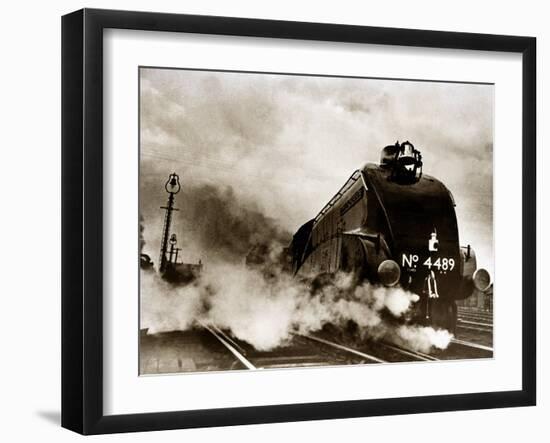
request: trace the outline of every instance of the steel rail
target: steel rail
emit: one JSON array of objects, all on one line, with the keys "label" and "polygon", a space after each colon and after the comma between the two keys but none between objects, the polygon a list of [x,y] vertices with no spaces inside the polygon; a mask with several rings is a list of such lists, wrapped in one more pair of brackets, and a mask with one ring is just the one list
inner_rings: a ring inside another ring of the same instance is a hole
[{"label": "steel rail", "polygon": [[467,320],[458,319],[458,322],[468,324],[479,326],[491,327],[492,329],[493,325],[493,324],[488,323],[484,323]]},{"label": "steel rail", "polygon": [[232,345],[244,356],[246,356],[246,352],[242,347],[242,346],[238,344],[236,340],[231,337],[225,332],[218,327],[214,325],[210,326],[228,342]]},{"label": "steel rail", "polygon": [[494,317],[491,315],[476,315],[465,313],[458,313],[458,317],[461,318],[483,319],[491,319]]},{"label": "steel rail", "polygon": [[482,350],[493,352],[493,348],[475,343],[452,338],[451,342],[453,343]]},{"label": "steel rail", "polygon": [[367,354],[349,347],[310,335],[302,335],[307,338],[324,344],[356,355],[370,360],[379,363],[389,363],[386,361],[378,358],[369,354]]},{"label": "steel rail", "polygon": [[391,349],[402,354],[414,357],[422,361],[440,361],[440,359],[418,351],[408,350],[395,345],[384,342],[381,342],[381,345]]},{"label": "steel rail", "polygon": [[494,315],[491,313],[477,313],[465,311],[459,311],[456,313],[460,316],[467,317],[475,317],[492,318]]},{"label": "steel rail", "polygon": [[234,347],[227,341],[222,337],[215,331],[207,325],[203,323],[200,324],[216,337],[247,369],[253,370],[260,369],[256,367],[248,360]]},{"label": "steel rail", "polygon": [[457,324],[457,328],[475,331],[488,333],[492,333],[492,328],[481,328],[469,326],[461,324]]}]

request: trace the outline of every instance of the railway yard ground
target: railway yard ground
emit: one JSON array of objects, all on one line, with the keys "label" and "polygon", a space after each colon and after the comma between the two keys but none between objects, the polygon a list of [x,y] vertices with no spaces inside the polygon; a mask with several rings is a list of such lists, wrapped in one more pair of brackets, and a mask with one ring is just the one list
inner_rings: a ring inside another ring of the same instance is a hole
[{"label": "railway yard ground", "polygon": [[218,328],[206,325],[189,331],[175,331],[149,335],[145,329],[140,332],[140,375],[149,375],[175,373],[286,368],[359,364],[373,364],[403,362],[423,362],[447,360],[493,358],[493,312],[472,308],[459,307],[456,333],[446,350],[433,350],[429,353],[423,353],[382,341],[358,340],[355,335],[329,327],[315,333],[304,335],[296,335],[284,346],[268,351],[260,351],[243,341]]}]

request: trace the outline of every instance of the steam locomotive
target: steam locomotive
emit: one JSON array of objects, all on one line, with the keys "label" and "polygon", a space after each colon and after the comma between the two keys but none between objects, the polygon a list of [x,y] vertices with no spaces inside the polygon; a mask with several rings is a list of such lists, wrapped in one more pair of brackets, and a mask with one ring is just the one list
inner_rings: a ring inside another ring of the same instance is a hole
[{"label": "steam locomotive", "polygon": [[475,251],[469,246],[460,247],[454,197],[445,185],[435,178],[422,173],[422,155],[411,143],[407,141],[382,148],[380,164],[369,164],[354,172],[332,199],[325,205],[315,218],[302,225],[294,235],[289,250],[292,272],[297,276],[330,276],[339,271],[353,273],[360,282],[365,280],[390,287],[400,286],[420,296],[413,308],[412,321],[452,331],[456,330],[457,314],[456,301],[469,297],[476,290],[485,292],[491,285],[490,274],[484,269],[477,269]]}]

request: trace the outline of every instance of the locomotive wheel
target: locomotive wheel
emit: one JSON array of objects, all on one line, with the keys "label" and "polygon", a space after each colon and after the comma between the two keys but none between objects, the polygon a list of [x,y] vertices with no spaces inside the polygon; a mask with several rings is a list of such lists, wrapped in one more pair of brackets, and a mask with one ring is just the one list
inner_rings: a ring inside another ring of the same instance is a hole
[{"label": "locomotive wheel", "polygon": [[451,333],[456,335],[457,315],[457,309],[455,301],[445,301],[439,299],[431,301],[430,312],[431,322],[433,327],[446,329]]}]

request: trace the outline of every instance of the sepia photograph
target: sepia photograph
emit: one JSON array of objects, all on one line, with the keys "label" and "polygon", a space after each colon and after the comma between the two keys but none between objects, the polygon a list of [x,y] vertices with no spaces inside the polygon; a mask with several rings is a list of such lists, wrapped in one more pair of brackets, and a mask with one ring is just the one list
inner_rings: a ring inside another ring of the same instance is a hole
[{"label": "sepia photograph", "polygon": [[221,71],[141,66],[139,72],[139,230],[137,234],[139,277],[139,372],[140,376],[232,370],[304,370],[309,367],[382,364],[430,364],[450,360],[463,365],[474,359],[493,359],[493,287],[494,283],[493,192],[494,84],[406,79],[341,77],[310,74]]}]

